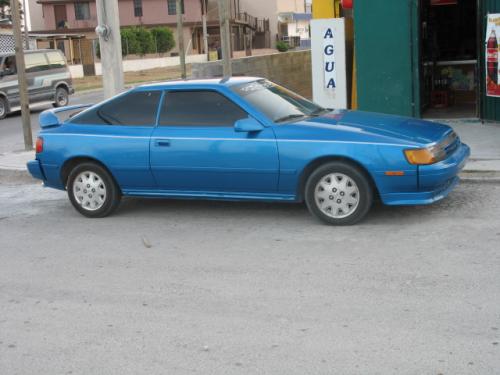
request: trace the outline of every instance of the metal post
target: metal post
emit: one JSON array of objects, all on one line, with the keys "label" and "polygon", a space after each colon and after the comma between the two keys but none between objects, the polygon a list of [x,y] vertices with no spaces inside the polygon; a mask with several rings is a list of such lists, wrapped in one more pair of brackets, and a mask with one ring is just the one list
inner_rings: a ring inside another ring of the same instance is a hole
[{"label": "metal post", "polygon": [[203,35],[204,53],[208,56],[209,51],[208,50],[208,41],[207,22],[207,0],[202,0],[203,5],[202,14]]},{"label": "metal post", "polygon": [[176,0],[176,9],[177,27],[179,55],[180,61],[181,71],[181,75],[182,79],[185,79],[187,75],[186,73],[185,54],[184,41],[183,30],[182,9],[181,4],[181,0]]},{"label": "metal post", "polygon": [[25,49],[28,50],[30,49],[29,42],[29,35],[27,21],[28,23],[27,17],[28,17],[27,13],[26,0],[23,0],[23,4],[24,22],[24,31],[25,45]]},{"label": "metal post", "polygon": [[18,80],[20,101],[25,149],[28,151],[33,149],[33,144],[30,113],[29,108],[29,100],[26,76],[25,73],[25,65],[21,29],[21,25],[19,4],[19,0],[11,0],[11,12],[13,28],[13,32],[15,40],[15,45],[16,63]]},{"label": "metal post", "polygon": [[228,0],[218,0],[218,6],[220,27],[221,47],[222,51],[223,69],[223,77],[228,78],[232,76],[232,71],[230,54],[231,54],[229,15],[228,13],[229,7]]},{"label": "metal post", "polygon": [[119,16],[117,0],[96,0],[97,15],[98,21],[98,27],[95,29],[99,36],[100,51],[102,70],[104,98],[109,98],[124,90],[124,85],[123,68]]}]

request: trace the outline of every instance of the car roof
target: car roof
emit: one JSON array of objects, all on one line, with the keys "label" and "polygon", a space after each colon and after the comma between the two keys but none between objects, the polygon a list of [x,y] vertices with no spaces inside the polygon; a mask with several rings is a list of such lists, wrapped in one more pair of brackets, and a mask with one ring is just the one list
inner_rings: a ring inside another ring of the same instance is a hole
[{"label": "car roof", "polygon": [[262,79],[264,78],[259,77],[254,77],[243,76],[239,77],[232,77],[227,79],[221,78],[199,79],[195,79],[175,80],[142,85],[139,86],[139,88],[155,88],[157,89],[162,88],[166,88],[174,86],[178,87],[183,86],[205,86],[209,87],[218,86],[222,85],[223,86],[229,87],[234,85],[247,83]]}]

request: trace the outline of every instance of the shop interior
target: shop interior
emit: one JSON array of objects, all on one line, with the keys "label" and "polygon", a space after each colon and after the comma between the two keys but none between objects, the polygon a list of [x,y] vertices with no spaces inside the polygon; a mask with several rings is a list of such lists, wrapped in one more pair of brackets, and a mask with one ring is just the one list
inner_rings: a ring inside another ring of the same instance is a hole
[{"label": "shop interior", "polygon": [[478,76],[478,49],[477,4],[477,0],[420,0],[420,23],[421,59],[420,63],[422,116],[428,118],[469,118],[478,117],[479,101]]}]

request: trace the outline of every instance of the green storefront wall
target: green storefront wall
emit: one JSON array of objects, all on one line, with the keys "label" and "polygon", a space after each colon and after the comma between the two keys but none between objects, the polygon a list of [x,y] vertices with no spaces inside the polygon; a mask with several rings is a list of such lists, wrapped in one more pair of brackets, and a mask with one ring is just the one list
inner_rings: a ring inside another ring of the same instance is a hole
[{"label": "green storefront wall", "polygon": [[356,0],[354,7],[355,49],[356,56],[358,105],[361,110],[420,117],[420,92],[418,70],[418,34],[417,30],[418,14],[417,0],[400,0],[388,2],[383,0]]},{"label": "green storefront wall", "polygon": [[[388,2],[384,0],[355,0],[354,12],[355,46],[356,55],[358,107],[362,110],[421,117],[420,94],[419,47],[419,0],[400,0]],[[486,17],[487,13],[500,13],[500,0],[478,0],[479,8],[478,14],[480,31],[478,43],[482,46],[480,53],[480,109],[481,119],[500,121],[500,98],[490,98],[485,95],[485,42]]]},{"label": "green storefront wall", "polygon": [[480,8],[479,16],[481,21],[480,44],[482,46],[480,56],[480,68],[481,80],[480,78],[481,101],[480,106],[481,118],[488,120],[500,121],[500,98],[488,97],[486,96],[485,81],[486,72],[485,67],[486,29],[487,13],[500,13],[500,0],[479,0]]}]

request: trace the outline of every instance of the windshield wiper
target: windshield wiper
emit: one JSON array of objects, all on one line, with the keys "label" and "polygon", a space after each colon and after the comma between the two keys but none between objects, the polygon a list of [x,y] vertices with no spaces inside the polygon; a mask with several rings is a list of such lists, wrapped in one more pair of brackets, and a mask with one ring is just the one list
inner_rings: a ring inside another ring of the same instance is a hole
[{"label": "windshield wiper", "polygon": [[325,108],[318,108],[318,109],[314,111],[309,115],[315,117],[319,116],[324,113],[329,111],[329,109]]},{"label": "windshield wiper", "polygon": [[299,118],[307,117],[303,114],[291,114],[279,118],[273,121],[277,123],[279,122],[282,122]]}]

